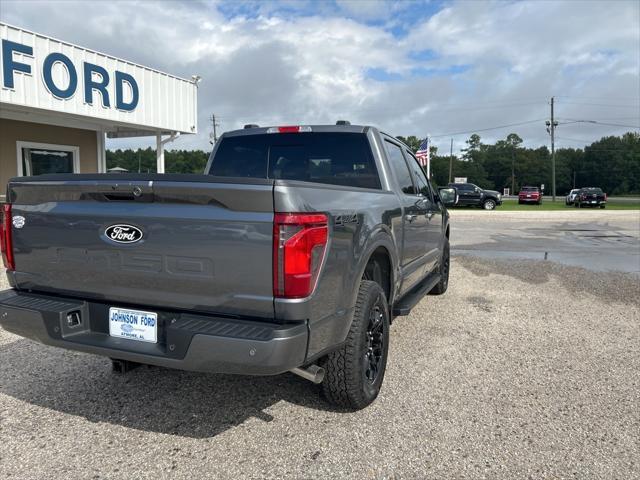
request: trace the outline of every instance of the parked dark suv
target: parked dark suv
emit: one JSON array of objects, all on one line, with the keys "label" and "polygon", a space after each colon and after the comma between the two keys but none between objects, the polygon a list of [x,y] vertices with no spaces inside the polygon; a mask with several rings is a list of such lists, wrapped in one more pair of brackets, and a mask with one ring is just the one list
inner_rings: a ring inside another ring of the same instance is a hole
[{"label": "parked dark suv", "polygon": [[502,204],[502,196],[499,192],[490,190],[485,190],[471,183],[451,183],[447,186],[451,188],[455,188],[459,197],[457,205],[466,206],[476,206],[481,207],[487,210],[493,210],[497,206]]},{"label": "parked dark suv", "polygon": [[575,207],[579,208],[586,207],[596,207],[605,208],[607,201],[607,196],[601,188],[593,187],[586,187],[579,190],[579,191],[576,195],[574,203]]}]

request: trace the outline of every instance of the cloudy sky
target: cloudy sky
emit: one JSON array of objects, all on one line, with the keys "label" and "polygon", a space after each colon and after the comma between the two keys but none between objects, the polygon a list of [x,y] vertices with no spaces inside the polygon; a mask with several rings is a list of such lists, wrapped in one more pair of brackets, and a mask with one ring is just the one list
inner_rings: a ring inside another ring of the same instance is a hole
[{"label": "cloudy sky", "polygon": [[[486,142],[502,138],[512,131],[519,133],[530,147],[550,143],[543,123],[549,115],[549,98],[556,95],[556,115],[560,121],[595,120],[601,124],[575,122],[559,125],[557,145],[578,147],[609,134],[620,134],[640,125],[640,1],[453,1],[285,0],[278,2],[246,1],[133,2],[117,1],[2,1],[0,20],[188,78],[194,73],[203,77],[199,91],[199,135],[181,137],[173,147],[209,149],[210,115],[216,113],[223,132],[253,122],[261,125],[334,123],[338,118],[377,126],[394,135],[432,135],[439,149],[448,151],[450,138],[454,138],[454,150],[461,148],[471,132],[478,132]],[[143,140],[110,141],[108,147],[147,145]]]}]

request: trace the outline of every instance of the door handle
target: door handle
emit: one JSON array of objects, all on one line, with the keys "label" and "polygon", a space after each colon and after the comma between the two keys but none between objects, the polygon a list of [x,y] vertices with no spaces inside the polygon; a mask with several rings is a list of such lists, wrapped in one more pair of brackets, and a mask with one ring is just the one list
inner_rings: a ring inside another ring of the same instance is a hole
[{"label": "door handle", "polygon": [[417,218],[417,215],[413,214],[409,214],[405,215],[405,220],[409,222],[410,223]]}]

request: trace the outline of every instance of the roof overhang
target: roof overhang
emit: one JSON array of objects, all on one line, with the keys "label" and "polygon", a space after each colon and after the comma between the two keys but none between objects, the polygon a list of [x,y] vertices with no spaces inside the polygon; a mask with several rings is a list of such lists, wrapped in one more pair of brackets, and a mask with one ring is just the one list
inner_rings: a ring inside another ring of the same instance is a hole
[{"label": "roof overhang", "polygon": [[[172,134],[173,130],[150,129],[140,125],[135,125],[96,118],[66,113],[56,112],[40,109],[8,104],[0,102],[0,118],[25,122],[35,123],[88,130],[98,131],[106,133],[108,138],[125,138],[164,135]],[[193,133],[191,132],[179,132],[182,133]]]}]

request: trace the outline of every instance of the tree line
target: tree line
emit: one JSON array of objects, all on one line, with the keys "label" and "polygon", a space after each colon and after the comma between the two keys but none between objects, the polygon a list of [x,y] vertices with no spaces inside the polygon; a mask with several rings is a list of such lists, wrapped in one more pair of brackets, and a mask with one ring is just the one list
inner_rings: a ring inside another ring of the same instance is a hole
[{"label": "tree line", "polygon": [[[127,149],[107,150],[106,155],[107,170],[115,167],[123,168],[130,172],[151,173],[155,173],[157,167],[156,154],[156,150],[149,147],[145,149]],[[206,152],[201,150],[165,150],[165,171],[168,173],[192,173],[203,174],[210,152]]]},{"label": "tree line", "polygon": [[[432,179],[436,185],[446,185],[449,181],[449,169],[451,161],[451,181],[455,177],[467,177],[468,181],[486,189],[493,189],[501,191],[505,188],[514,188],[516,193],[523,185],[536,186],[545,185],[545,193],[551,193],[551,153],[547,147],[529,148],[522,146],[523,139],[514,133],[510,133],[505,139],[492,143],[484,143],[478,134],[471,135],[460,155],[449,156],[440,154],[435,146],[430,147]],[[556,191],[560,196],[573,188],[592,186],[600,187],[610,195],[640,194],[640,132],[629,132],[619,136],[606,136],[584,148],[561,148],[556,150]],[[118,167],[134,172],[156,172],[156,151],[151,148],[107,150],[107,169]],[[165,169],[167,173],[203,173],[210,153],[200,150],[167,150],[165,154]],[[415,151],[419,148],[421,140],[414,136],[399,138]]]},{"label": "tree line", "polygon": [[[502,190],[508,188],[517,193],[522,186],[545,186],[545,193],[551,193],[552,168],[551,153],[547,147],[527,148],[522,146],[523,139],[512,132],[507,137],[492,144],[483,143],[479,135],[473,134],[466,142],[466,147],[459,156],[441,155],[433,145],[430,150],[432,179],[436,185],[446,185],[449,181],[449,170],[451,162],[452,177],[467,177],[469,182],[486,189]],[[556,191],[560,196],[572,189],[589,186],[600,187],[611,195],[640,194],[640,132],[629,132],[619,136],[606,136],[583,149],[565,148],[556,149]],[[416,152],[421,139],[411,137],[398,137]]]}]

